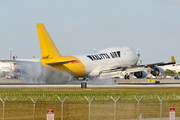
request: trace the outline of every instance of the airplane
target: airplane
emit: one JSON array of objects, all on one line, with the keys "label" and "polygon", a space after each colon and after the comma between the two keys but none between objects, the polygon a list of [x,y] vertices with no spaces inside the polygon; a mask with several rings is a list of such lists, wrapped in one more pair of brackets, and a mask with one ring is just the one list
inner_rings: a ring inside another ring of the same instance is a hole
[{"label": "airplane", "polygon": [[52,67],[56,69],[68,72],[74,76],[78,78],[83,77],[83,79],[90,78],[88,79],[92,79],[95,77],[101,76],[102,74],[116,72],[123,74],[125,79],[129,79],[130,78],[130,74],[133,73],[135,77],[140,78],[145,78],[147,75],[149,70],[151,74],[155,76],[159,76],[164,74],[164,69],[158,66],[162,66],[172,64],[176,64],[176,62],[173,56],[171,58],[171,62],[164,63],[164,62],[157,63],[144,65],[138,65],[138,61],[139,59],[137,55],[131,47],[127,46],[116,47],[112,47],[101,50],[94,53],[85,54],[72,56],[64,56],[60,54],[58,50],[50,36],[43,23],[37,23],[37,29],[39,40],[41,50],[42,58],[39,60],[41,61],[43,65],[47,65]]},{"label": "airplane", "polygon": [[17,74],[19,71],[19,66],[17,66],[19,62],[37,62],[41,59],[16,59],[14,55],[13,58],[13,60],[3,59],[0,60],[0,75],[1,77],[5,77],[6,75],[10,75],[12,79],[12,75],[13,76],[17,77],[17,75],[20,76]]},{"label": "airplane", "polygon": [[[14,72],[15,68],[13,63],[8,63],[0,62],[0,76],[3,77],[7,75],[8,74],[10,74]],[[14,60],[14,57],[13,58]]]},{"label": "airplane", "polygon": [[1,73],[5,72],[9,72],[12,71],[11,69],[11,65],[13,69],[13,66],[9,63],[4,63],[0,62],[0,71]]}]

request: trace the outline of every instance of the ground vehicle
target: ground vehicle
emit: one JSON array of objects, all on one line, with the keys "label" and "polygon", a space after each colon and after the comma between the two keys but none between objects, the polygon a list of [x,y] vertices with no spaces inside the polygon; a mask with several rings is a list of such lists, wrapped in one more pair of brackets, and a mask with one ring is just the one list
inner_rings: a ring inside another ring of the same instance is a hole
[{"label": "ground vehicle", "polygon": [[5,75],[6,79],[11,79],[11,75],[6,75],[6,77]]},{"label": "ground vehicle", "polygon": [[175,76],[174,79],[180,79],[180,77],[179,76]]}]

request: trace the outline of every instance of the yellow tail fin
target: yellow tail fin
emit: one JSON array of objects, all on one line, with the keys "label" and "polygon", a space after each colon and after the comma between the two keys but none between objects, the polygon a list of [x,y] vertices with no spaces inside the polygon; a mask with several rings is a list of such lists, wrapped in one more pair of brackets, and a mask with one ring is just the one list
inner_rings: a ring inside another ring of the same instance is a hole
[{"label": "yellow tail fin", "polygon": [[59,53],[59,52],[51,38],[43,24],[44,23],[37,23],[36,26],[37,24],[37,29],[39,38],[40,46],[41,50],[42,58],[55,58],[63,56]]},{"label": "yellow tail fin", "polygon": [[174,56],[171,56],[171,62],[176,62]]}]

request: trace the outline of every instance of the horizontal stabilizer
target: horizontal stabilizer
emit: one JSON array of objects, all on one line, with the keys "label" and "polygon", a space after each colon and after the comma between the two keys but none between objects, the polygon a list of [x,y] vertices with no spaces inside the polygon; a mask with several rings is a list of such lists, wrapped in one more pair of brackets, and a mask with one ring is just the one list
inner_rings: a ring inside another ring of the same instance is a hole
[{"label": "horizontal stabilizer", "polygon": [[70,60],[72,61],[67,61],[59,62],[47,63],[47,65],[60,65],[68,63],[78,61],[76,60]]},{"label": "horizontal stabilizer", "polygon": [[22,63],[27,62],[25,63],[30,62],[38,62],[40,61],[36,59],[36,60],[31,59],[33,60],[11,60],[5,59],[1,59],[0,62],[7,63],[20,63],[24,62]]}]

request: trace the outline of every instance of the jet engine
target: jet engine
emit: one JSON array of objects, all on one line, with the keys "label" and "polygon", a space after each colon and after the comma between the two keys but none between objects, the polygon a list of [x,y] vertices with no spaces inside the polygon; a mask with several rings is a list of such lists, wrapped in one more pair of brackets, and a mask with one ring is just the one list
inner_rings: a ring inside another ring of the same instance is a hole
[{"label": "jet engine", "polygon": [[157,76],[165,74],[164,73],[164,69],[157,66],[154,66],[154,70],[151,71],[151,73],[153,76]]},{"label": "jet engine", "polygon": [[138,78],[145,78],[148,74],[149,73],[145,70],[142,71],[136,72],[135,71],[134,76],[136,76]]}]

